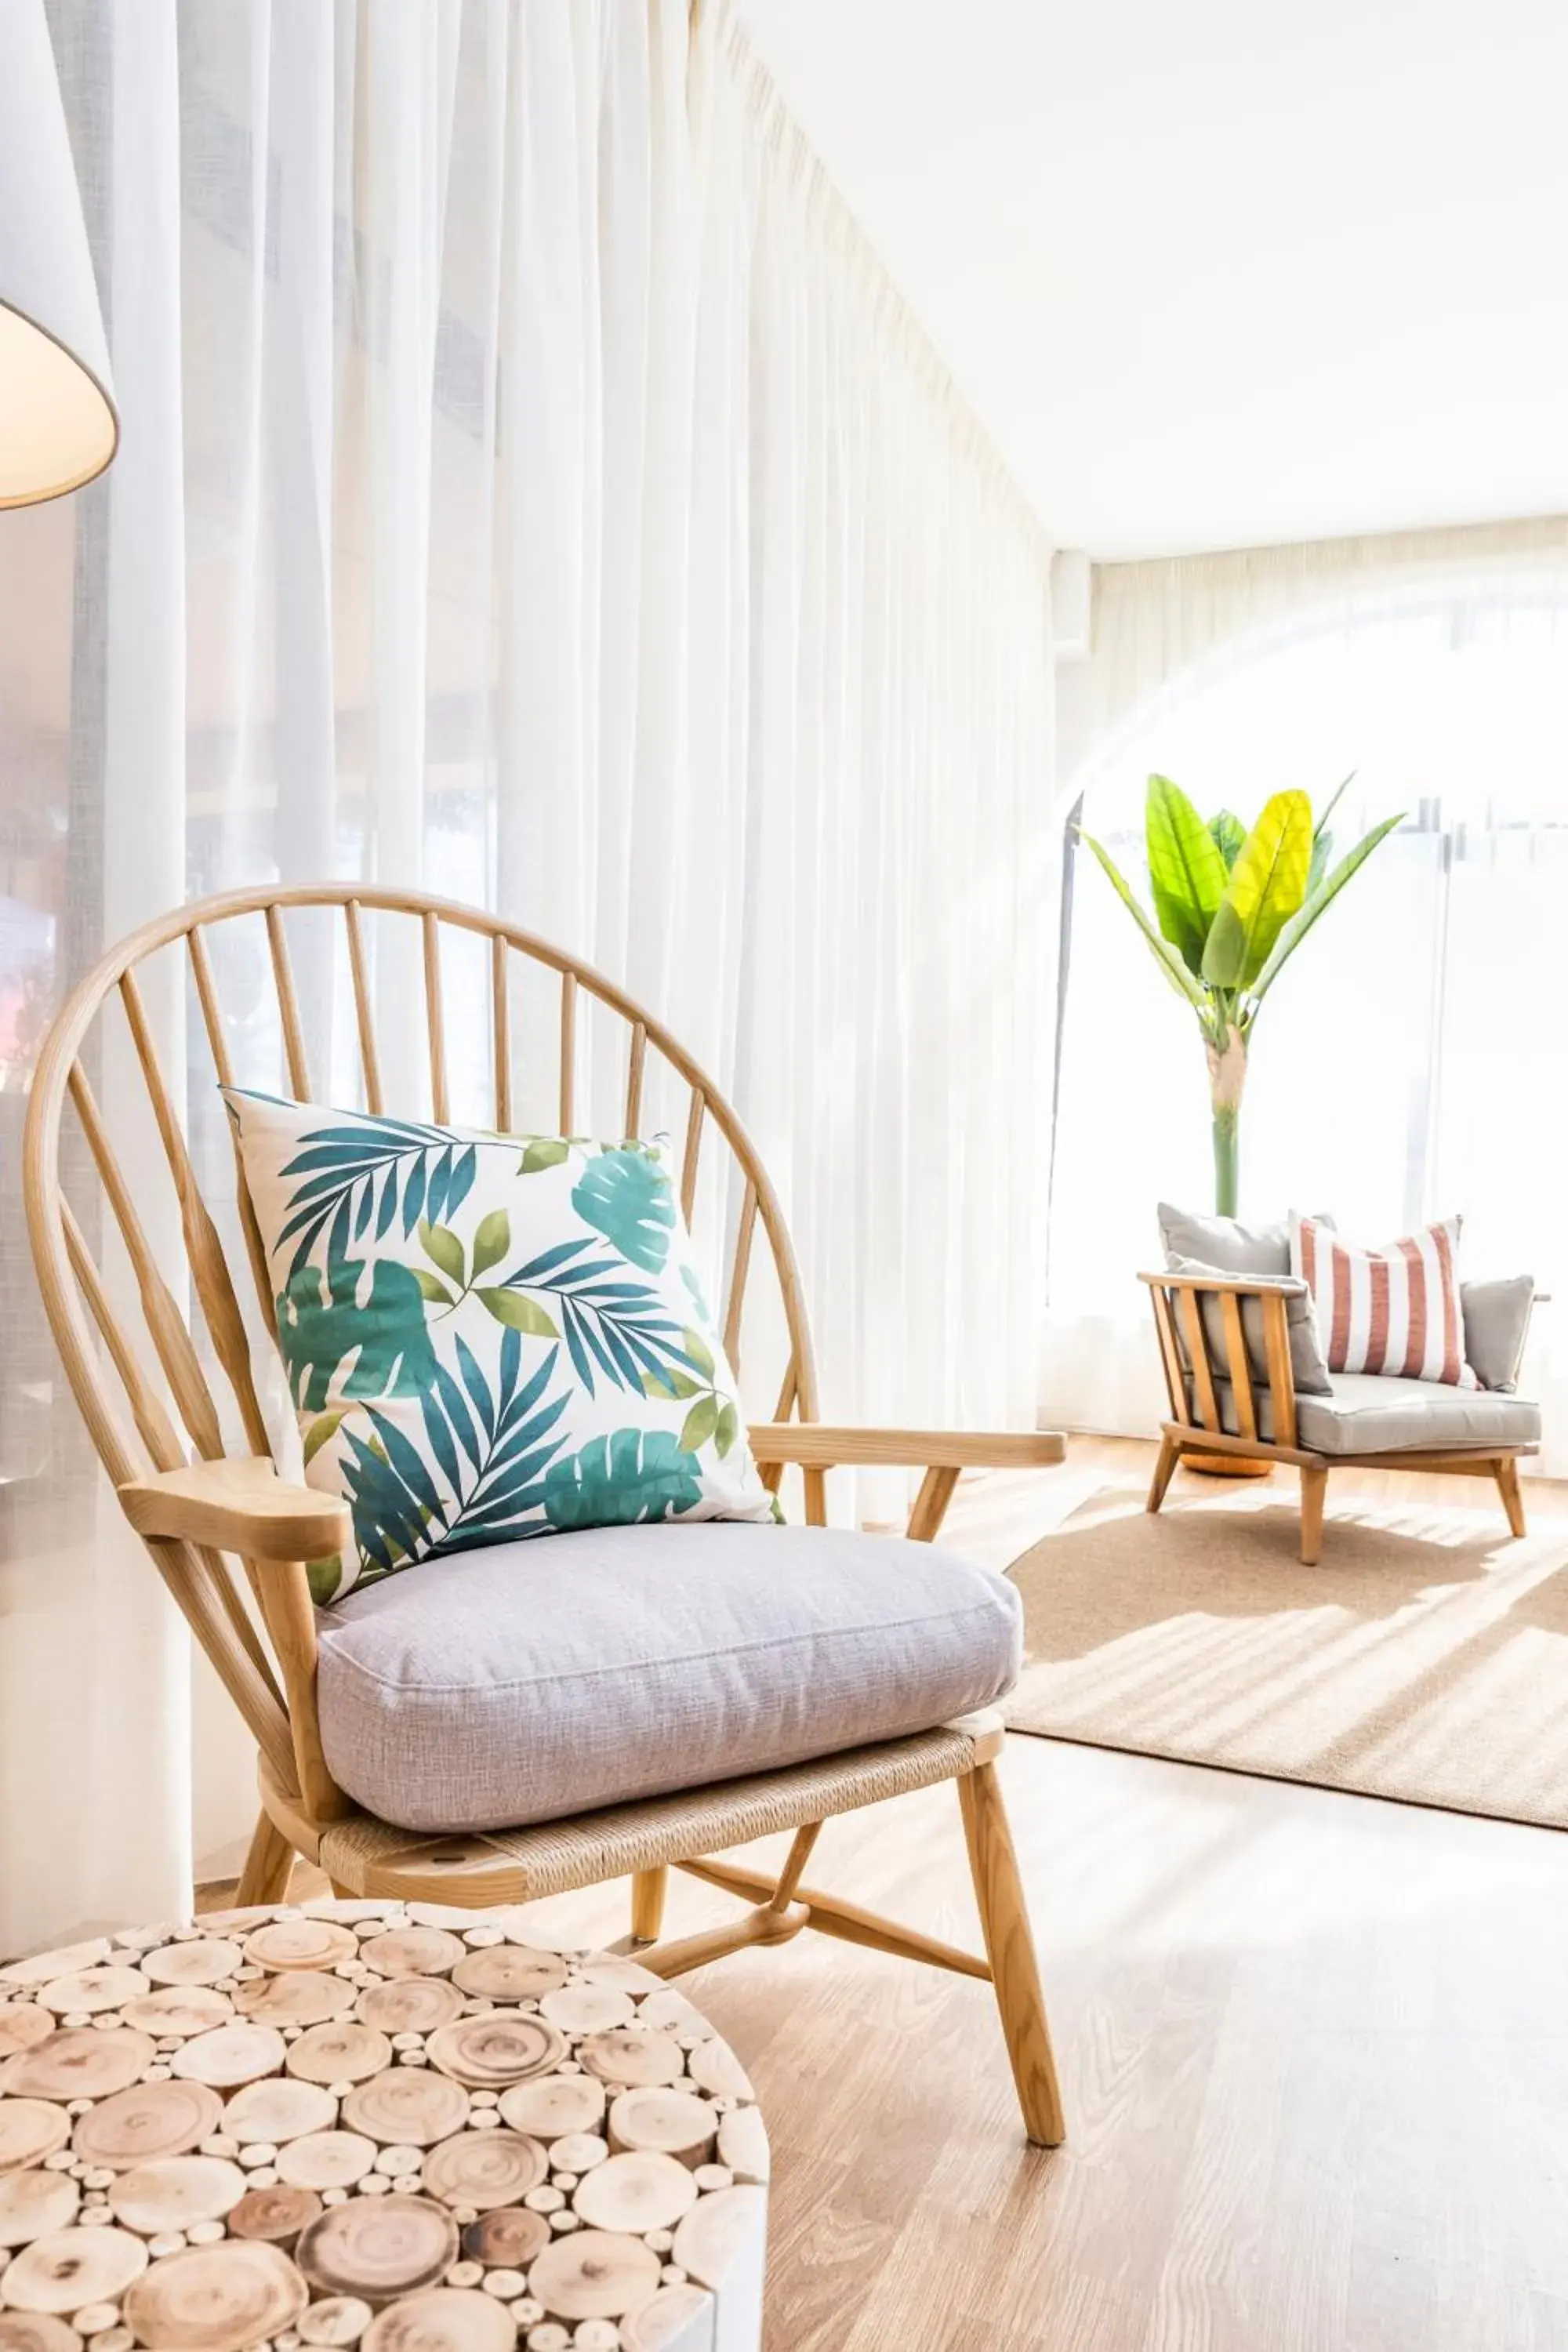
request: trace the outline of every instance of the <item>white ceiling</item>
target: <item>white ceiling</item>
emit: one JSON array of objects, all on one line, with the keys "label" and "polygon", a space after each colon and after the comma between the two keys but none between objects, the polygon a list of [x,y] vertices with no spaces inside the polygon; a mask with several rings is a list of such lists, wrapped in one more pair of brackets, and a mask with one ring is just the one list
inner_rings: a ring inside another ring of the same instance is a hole
[{"label": "white ceiling", "polygon": [[1568,0],[741,0],[743,16],[791,107],[1059,542],[1110,559],[1568,510]]}]

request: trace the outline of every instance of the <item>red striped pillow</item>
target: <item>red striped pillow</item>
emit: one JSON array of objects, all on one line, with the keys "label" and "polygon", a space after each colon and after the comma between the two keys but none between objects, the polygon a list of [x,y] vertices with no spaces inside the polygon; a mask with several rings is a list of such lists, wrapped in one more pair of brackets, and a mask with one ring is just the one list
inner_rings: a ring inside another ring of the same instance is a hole
[{"label": "red striped pillow", "polygon": [[1463,1327],[1457,1265],[1461,1220],[1458,1215],[1373,1251],[1349,1244],[1323,1221],[1290,1213],[1290,1270],[1308,1284],[1330,1372],[1388,1374],[1476,1389],[1480,1382],[1463,1357]]}]

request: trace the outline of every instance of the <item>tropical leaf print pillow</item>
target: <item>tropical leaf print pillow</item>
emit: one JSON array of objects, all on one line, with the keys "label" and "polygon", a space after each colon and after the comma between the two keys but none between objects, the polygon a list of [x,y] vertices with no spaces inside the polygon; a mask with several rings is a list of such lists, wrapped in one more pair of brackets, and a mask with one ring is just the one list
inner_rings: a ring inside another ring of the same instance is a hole
[{"label": "tropical leaf print pillow", "polygon": [[732,1377],[705,1305],[661,1141],[609,1143],[466,1131],[312,1106],[226,1089],[275,1293],[279,1340],[302,1436],[307,1482],[351,1502],[353,1549],[310,1566],[312,1591],[321,1603],[425,1559],[554,1531],[666,1518],[765,1520],[775,1515],[750,1454]]}]

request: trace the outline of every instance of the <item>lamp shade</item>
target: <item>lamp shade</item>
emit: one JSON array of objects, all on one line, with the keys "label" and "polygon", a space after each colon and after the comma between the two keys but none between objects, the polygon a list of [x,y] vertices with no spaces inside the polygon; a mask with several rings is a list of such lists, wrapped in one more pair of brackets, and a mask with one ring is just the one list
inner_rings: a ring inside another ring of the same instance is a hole
[{"label": "lamp shade", "polygon": [[103,470],[114,455],[120,429],[111,394],[106,343],[43,0],[0,0],[0,508],[35,503],[73,490]]}]

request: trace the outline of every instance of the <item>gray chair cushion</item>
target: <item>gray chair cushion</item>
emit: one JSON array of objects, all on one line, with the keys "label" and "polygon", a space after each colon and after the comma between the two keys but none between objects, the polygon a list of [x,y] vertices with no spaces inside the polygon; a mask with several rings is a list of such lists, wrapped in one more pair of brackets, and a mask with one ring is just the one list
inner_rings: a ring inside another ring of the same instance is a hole
[{"label": "gray chair cushion", "polygon": [[422,1565],[350,1596],[320,1617],[319,1706],[326,1759],[340,1786],[374,1814],[410,1830],[459,1832],[525,1823],[722,1780],[929,1728],[1007,1692],[1020,1667],[1022,1611],[1016,1590],[1000,1576],[930,1545],[827,1529],[716,1522],[585,1530],[482,1549]]},{"label": "gray chair cushion", "polygon": [[1515,1388],[1535,1294],[1534,1277],[1526,1276],[1460,1285],[1465,1358],[1488,1391],[1511,1391]]},{"label": "gray chair cushion", "polygon": [[[1301,1447],[1328,1456],[1533,1444],[1540,1439],[1540,1407],[1516,1396],[1384,1375],[1335,1374],[1329,1397],[1301,1396],[1298,1402],[1298,1440]],[[1238,1432],[1234,1392],[1228,1383],[1215,1389],[1223,1426],[1234,1434]],[[1254,1391],[1261,1435],[1273,1437],[1272,1416],[1266,1392]]]},{"label": "gray chair cushion", "polygon": [[[1157,1208],[1158,1225],[1169,1271],[1189,1271],[1191,1262],[1227,1276],[1282,1280],[1291,1278],[1289,1223],[1249,1226],[1233,1218],[1184,1212],[1165,1202]],[[1328,1394],[1331,1380],[1310,1306],[1306,1315],[1291,1310],[1289,1334],[1294,1381],[1299,1392]],[[1331,1227],[1333,1220],[1324,1215],[1317,1221]],[[1217,1328],[1219,1308],[1214,1303],[1213,1309]],[[1223,1345],[1215,1360],[1225,1362]]]},{"label": "gray chair cushion", "polygon": [[[1331,1392],[1331,1381],[1321,1358],[1311,1297],[1304,1283],[1286,1277],[1253,1276],[1261,1286],[1283,1291],[1287,1303],[1287,1327],[1294,1387],[1298,1394]],[[1267,1383],[1268,1369],[1262,1306],[1255,1299],[1241,1300],[1241,1318],[1248,1360],[1255,1381]],[[1199,1307],[1211,1366],[1224,1371],[1228,1357],[1220,1293],[1199,1294]],[[1185,1258],[1173,1258],[1166,1271],[1192,1277],[1220,1274],[1219,1268]],[[1178,1319],[1177,1331],[1184,1362],[1187,1355],[1184,1327]]]}]

